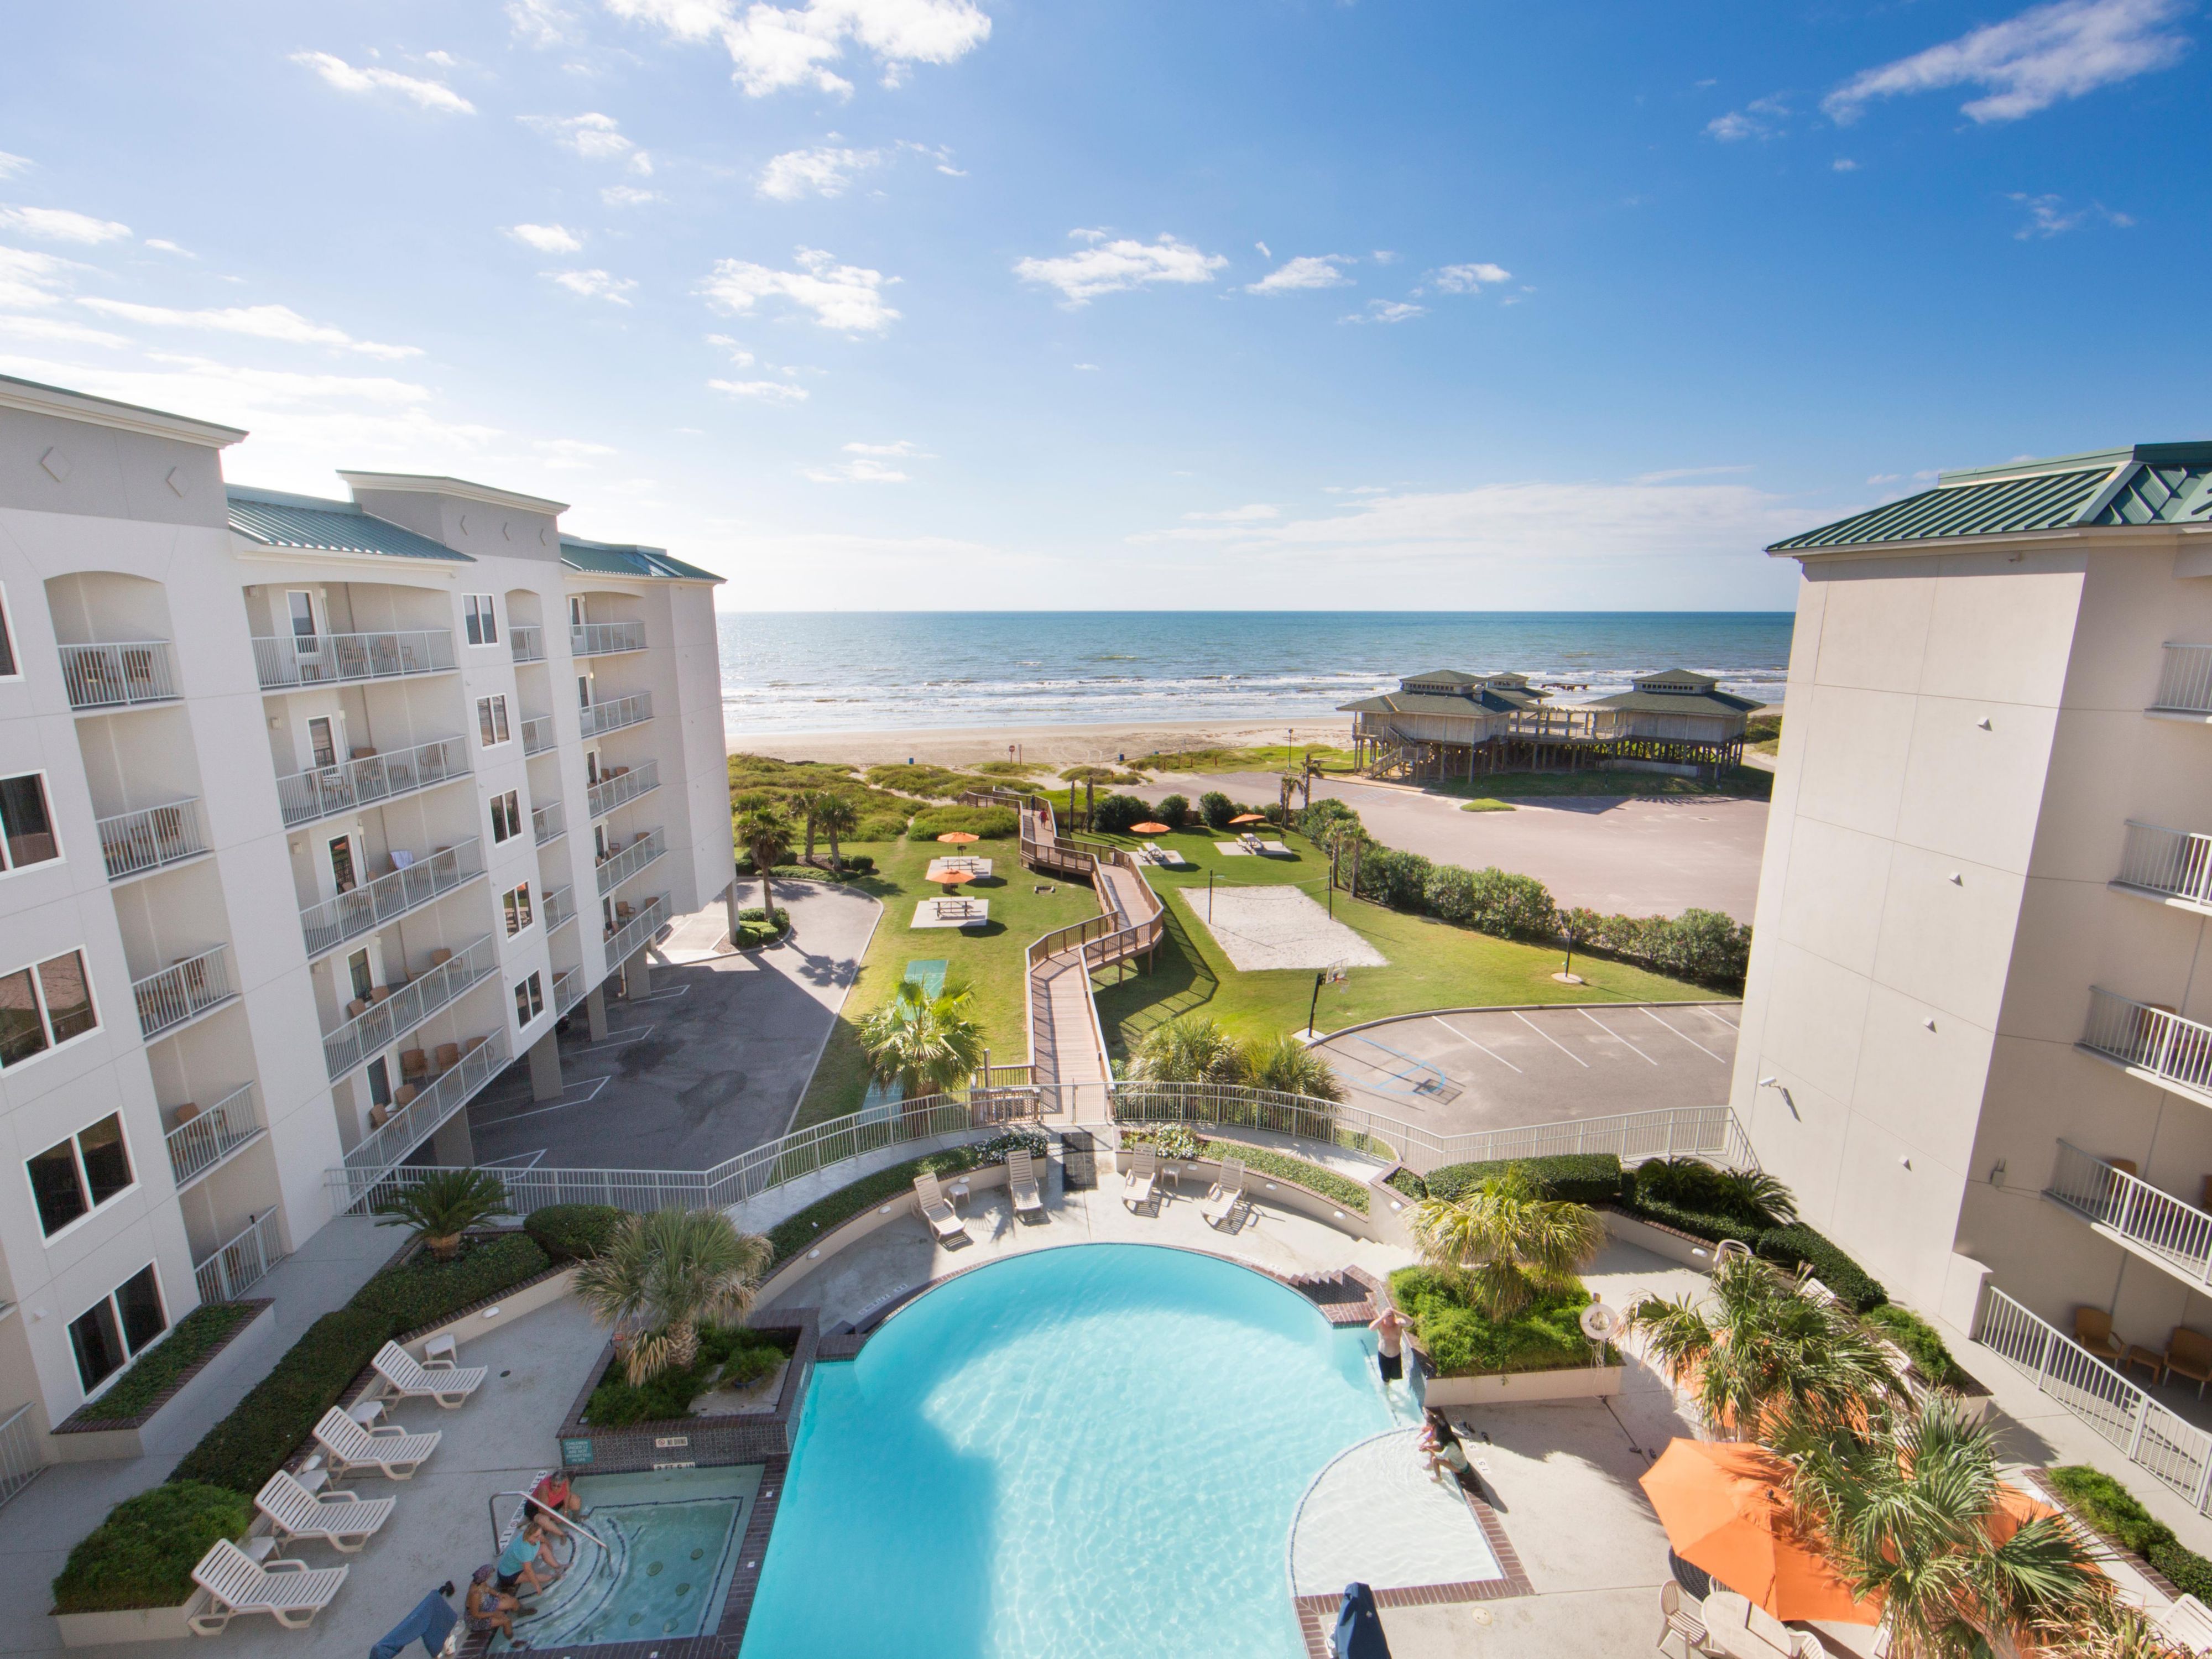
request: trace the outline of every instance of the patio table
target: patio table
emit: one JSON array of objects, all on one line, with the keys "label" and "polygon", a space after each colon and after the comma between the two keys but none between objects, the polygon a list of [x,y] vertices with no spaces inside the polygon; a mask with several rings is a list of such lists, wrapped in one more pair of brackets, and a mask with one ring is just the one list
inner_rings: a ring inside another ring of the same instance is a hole
[{"label": "patio table", "polygon": [[1791,1659],[1795,1646],[1780,1646],[1748,1628],[1751,1604],[1746,1597],[1734,1591],[1717,1589],[1705,1599],[1703,1616],[1710,1641],[1730,1659]]}]

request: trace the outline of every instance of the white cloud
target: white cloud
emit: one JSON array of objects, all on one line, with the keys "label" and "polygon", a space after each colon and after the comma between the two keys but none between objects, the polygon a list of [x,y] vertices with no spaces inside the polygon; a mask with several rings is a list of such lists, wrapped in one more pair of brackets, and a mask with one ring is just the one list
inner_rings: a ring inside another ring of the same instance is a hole
[{"label": "white cloud", "polygon": [[774,156],[763,170],[757,185],[758,195],[778,201],[796,201],[810,194],[833,198],[842,194],[858,173],[880,164],[884,158],[881,150],[860,150],[826,146],[788,151]]},{"label": "white cloud", "polygon": [[915,64],[951,64],[988,39],[990,18],[971,0],[811,0],[798,8],[730,0],[605,0],[609,9],[619,16],[659,27],[676,40],[695,43],[719,40],[734,65],[732,79],[751,97],[801,86],[838,95],[850,94],[852,84],[828,66],[842,60],[848,43],[876,57],[885,86],[898,86]]},{"label": "white cloud", "polygon": [[810,395],[805,387],[769,380],[736,381],[721,379],[711,379],[706,383],[708,388],[732,396],[774,403],[795,403],[805,401]]},{"label": "white cloud", "polygon": [[580,251],[583,246],[581,239],[559,224],[543,225],[524,223],[507,228],[507,234],[537,252],[547,254],[573,253]]},{"label": "white cloud", "polygon": [[1197,522],[1242,523],[1271,520],[1279,518],[1279,508],[1269,504],[1253,503],[1234,508],[1216,512],[1190,512],[1182,515],[1185,520]]},{"label": "white cloud", "polygon": [[548,0],[509,0],[504,9],[514,38],[543,50],[566,43],[574,21],[569,14]]},{"label": "white cloud", "polygon": [[88,246],[128,239],[131,234],[129,226],[64,210],[31,207],[0,208],[0,228],[45,240]]},{"label": "white cloud", "polygon": [[732,337],[718,334],[712,334],[705,337],[708,343],[723,349],[729,356],[733,365],[739,368],[750,367],[755,361],[754,355]]},{"label": "white cloud", "polygon": [[1057,287],[1071,307],[1081,306],[1097,295],[1125,290],[1155,283],[1211,283],[1214,271],[1228,264],[1225,256],[1206,254],[1165,233],[1149,245],[1130,239],[1107,240],[1104,231],[1077,230],[1069,234],[1091,245],[1077,253],[1048,258],[1025,258],[1013,268],[1019,279]]},{"label": "white cloud", "polygon": [[1098,365],[1090,362],[1078,362],[1072,365],[1074,370],[1081,372],[1097,372],[1099,368]]},{"label": "white cloud", "polygon": [[1852,121],[1875,99],[1971,84],[1988,90],[1961,107],[1977,123],[2010,121],[2177,62],[2191,43],[2169,26],[2187,10],[2186,0],[2057,0],[1856,76],[1824,100],[1823,110],[1840,125]]},{"label": "white cloud", "polygon": [[1340,268],[1354,261],[1345,256],[1296,256],[1255,283],[1246,285],[1246,292],[1264,294],[1351,286],[1352,280]]},{"label": "white cloud", "polygon": [[796,252],[794,270],[781,271],[757,264],[733,259],[720,261],[698,290],[714,306],[732,314],[750,313],[760,300],[779,296],[812,313],[818,325],[852,333],[882,333],[902,313],[886,305],[882,290],[891,281],[875,270],[836,263],[830,253],[801,247]]},{"label": "white cloud", "polygon": [[356,67],[330,53],[303,50],[291,54],[291,61],[312,69],[326,84],[351,94],[391,92],[414,103],[421,108],[452,113],[475,113],[475,106],[442,82],[412,76],[375,66]]},{"label": "white cloud", "polygon": [[1747,465],[1723,465],[1657,471],[1637,476],[1632,482],[1638,484],[1650,484],[1673,482],[1686,478],[1739,474],[1751,471],[1754,469]]},{"label": "white cloud", "polygon": [[1877,486],[1899,482],[1903,475],[1892,473],[1870,475],[1865,481],[1869,486]]},{"label": "white cloud", "polygon": [[2014,233],[2015,240],[2046,240],[2081,228],[2084,224],[2095,220],[2124,229],[2135,222],[2130,216],[2112,211],[2094,202],[2069,212],[2063,197],[2054,194],[2033,195],[2014,191],[2008,198],[2025,206],[2030,219]]},{"label": "white cloud", "polygon": [[1452,294],[1471,294],[1479,292],[1485,284],[1504,283],[1510,279],[1510,273],[1493,263],[1479,262],[1450,265],[1438,269],[1431,278],[1435,287],[1442,292]]},{"label": "white cloud", "polygon": [[1377,265],[1388,265],[1396,263],[1401,257],[1396,252],[1385,250],[1376,250],[1370,256]]},{"label": "white cloud", "polygon": [[150,249],[172,253],[185,258],[197,258],[197,255],[173,241],[166,239],[150,238],[145,240],[144,246]]},{"label": "white cloud", "polygon": [[931,161],[938,173],[947,176],[963,178],[969,176],[967,171],[951,165],[952,150],[947,146],[930,146],[909,140],[899,140],[896,149],[913,152]]},{"label": "white cloud", "polygon": [[569,439],[534,440],[531,447],[549,470],[570,471],[587,469],[599,459],[619,453],[613,447],[592,441]]},{"label": "white cloud", "polygon": [[823,469],[808,469],[804,475],[811,481],[821,483],[896,483],[911,481],[908,474],[884,465],[880,461],[862,458]]},{"label": "white cloud", "polygon": [[1729,112],[1707,123],[1705,131],[1722,142],[1736,142],[1755,137],[1764,137],[1768,130],[1765,125],[1740,112]]},{"label": "white cloud", "polygon": [[637,280],[614,276],[604,269],[593,269],[540,273],[580,297],[605,300],[611,303],[627,307],[631,303],[627,295],[638,287]]},{"label": "white cloud", "polygon": [[1832,169],[1838,173],[1850,173],[1859,170],[1860,164],[1852,159],[1838,157],[1832,162]]},{"label": "white cloud", "polygon": [[1273,258],[1272,252],[1268,245],[1264,241],[1256,241],[1254,245],[1255,248],[1264,258]]},{"label": "white cloud", "polygon": [[1365,312],[1346,314],[1340,321],[1348,323],[1373,322],[1385,324],[1401,323],[1426,314],[1426,307],[1413,303],[1376,299],[1369,301]]},{"label": "white cloud", "polygon": [[124,337],[58,319],[0,314],[0,333],[44,342],[117,348],[131,343]]},{"label": "white cloud", "polygon": [[99,296],[82,296],[79,304],[102,315],[148,325],[214,331],[292,344],[325,346],[380,359],[393,360],[422,356],[421,349],[357,339],[337,326],[315,323],[282,304],[187,310],[118,301]]},{"label": "white cloud", "polygon": [[27,158],[0,150],[0,179],[12,177],[28,169],[33,165]]},{"label": "white cloud", "polygon": [[639,206],[666,199],[660,192],[625,185],[604,186],[600,192],[602,202],[606,205],[617,207]]},{"label": "white cloud", "polygon": [[0,246],[0,306],[16,308],[50,305],[58,302],[71,272],[88,269],[58,256]]},{"label": "white cloud", "polygon": [[647,176],[653,171],[649,154],[621,131],[617,120],[603,113],[592,112],[569,118],[526,116],[518,118],[526,125],[586,161],[624,161],[632,172]]}]

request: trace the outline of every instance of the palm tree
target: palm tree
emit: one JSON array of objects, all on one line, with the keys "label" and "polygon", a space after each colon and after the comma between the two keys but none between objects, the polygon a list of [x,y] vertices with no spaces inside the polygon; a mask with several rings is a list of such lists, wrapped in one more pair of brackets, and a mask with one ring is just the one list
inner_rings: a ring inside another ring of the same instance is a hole
[{"label": "palm tree", "polygon": [[1802,1281],[1762,1261],[1733,1253],[1717,1262],[1703,1303],[1686,1296],[1672,1302],[1650,1297],[1630,1310],[1626,1328],[1644,1336],[1652,1354],[1674,1382],[1690,1387],[1703,1421],[1715,1432],[1749,1439],[1771,1431],[1785,1415],[1814,1425],[1863,1418],[1867,1408],[1897,1388],[1897,1378],[1875,1336],[1843,1304],[1811,1294]]},{"label": "palm tree", "polygon": [[920,982],[908,981],[901,982],[895,998],[866,1015],[858,1028],[860,1041],[879,1080],[898,1083],[903,1097],[909,1100],[964,1087],[984,1061],[988,1043],[987,1030],[971,1012],[972,993],[966,988],[949,988],[933,997]]},{"label": "palm tree", "polygon": [[1130,1075],[1139,1081],[1185,1083],[1238,1080],[1243,1072],[1243,1058],[1235,1044],[1212,1018],[1187,1014],[1162,1023],[1146,1033],[1131,1060]]},{"label": "palm tree", "polygon": [[750,1310],[760,1278],[774,1255],[766,1237],[742,1233],[720,1210],[671,1209],[623,1218],[605,1253],[586,1259],[576,1267],[575,1289],[598,1322],[609,1327],[632,1384],[640,1384],[666,1369],[686,1369],[696,1361],[701,1322],[733,1322]]},{"label": "palm tree", "polygon": [[1771,1227],[1790,1226],[1799,1219],[1793,1191],[1778,1178],[1765,1170],[1724,1168],[1716,1171],[1715,1185],[1725,1205],[1751,1217],[1760,1218]]},{"label": "palm tree", "polygon": [[819,791],[802,790],[793,793],[786,798],[785,809],[793,820],[804,823],[804,862],[812,864],[819,810],[827,797]]},{"label": "palm tree", "polygon": [[1474,1193],[1459,1200],[1431,1199],[1416,1206],[1411,1226],[1426,1262],[1438,1271],[1467,1282],[1477,1303],[1494,1322],[1510,1318],[1540,1293],[1561,1294],[1579,1287],[1576,1272],[1595,1256],[1607,1238],[1603,1223],[1594,1210],[1579,1203],[1547,1198],[1521,1164],[1483,1181]]},{"label": "palm tree", "polygon": [[814,810],[816,822],[829,839],[832,868],[842,868],[840,837],[857,831],[860,822],[858,811],[847,798],[832,793],[819,796]]},{"label": "palm tree", "polygon": [[772,924],[775,918],[770,885],[770,870],[788,860],[791,850],[789,821],[782,813],[763,806],[742,812],[734,822],[736,838],[752,858],[762,884],[763,915]]},{"label": "palm tree", "polygon": [[2003,1509],[1994,1429],[1972,1419],[1957,1396],[1941,1389],[1918,1401],[1894,1398],[1857,1426],[1841,1421],[1796,1424],[1776,1448],[1796,1465],[1790,1496],[1799,1526],[1820,1547],[1843,1581],[1859,1596],[1881,1595],[1894,1659],[1977,1659],[2020,1645],[2035,1627],[2086,1613],[2104,1592],[2083,1540],[2065,1519],[2049,1516],[2021,1522]]},{"label": "palm tree", "polygon": [[1239,1065],[1244,1081],[1252,1087],[1334,1103],[1345,1099],[1345,1088],[1329,1064],[1317,1051],[1288,1033],[1269,1039],[1254,1039],[1240,1050]]},{"label": "palm tree", "polygon": [[495,1176],[477,1169],[439,1170],[386,1197],[374,1207],[380,1225],[404,1225],[439,1260],[451,1260],[458,1252],[461,1237],[467,1230],[496,1216],[514,1214],[502,1182]]},{"label": "palm tree", "polygon": [[[1113,782],[1120,775],[1110,768],[1091,765],[1083,765],[1066,769],[1059,775],[1072,785],[1079,781],[1084,785],[1085,803],[1084,825],[1087,830],[1094,820],[1095,791],[1097,782]],[[1071,787],[1071,813],[1073,810],[1073,791]]]}]

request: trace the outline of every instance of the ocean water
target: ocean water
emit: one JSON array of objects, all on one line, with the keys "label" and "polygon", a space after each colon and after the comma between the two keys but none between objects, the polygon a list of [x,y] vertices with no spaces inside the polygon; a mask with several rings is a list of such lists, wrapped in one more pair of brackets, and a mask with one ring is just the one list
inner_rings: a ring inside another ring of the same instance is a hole
[{"label": "ocean water", "polygon": [[1738,694],[1779,702],[1794,619],[1790,612],[1170,612],[726,613],[719,617],[726,730],[733,734],[1269,719],[1310,721],[1413,673],[1443,667],[1528,673],[1534,680],[1588,688],[1558,693],[1565,702],[1626,690],[1632,675],[1678,666],[1712,674]]}]

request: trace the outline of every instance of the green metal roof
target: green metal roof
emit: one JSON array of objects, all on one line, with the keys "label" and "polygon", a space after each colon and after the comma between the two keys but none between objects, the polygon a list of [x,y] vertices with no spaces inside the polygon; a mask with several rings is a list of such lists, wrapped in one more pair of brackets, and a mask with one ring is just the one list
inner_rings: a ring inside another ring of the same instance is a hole
[{"label": "green metal roof", "polygon": [[233,485],[226,489],[229,526],[234,532],[267,546],[473,563],[472,557],[367,513],[355,504]]},{"label": "green metal roof", "polygon": [[1766,550],[1779,553],[1964,537],[1999,536],[2069,528],[2212,523],[2212,442],[2148,445],[1943,473],[1936,487],[1772,544]]},{"label": "green metal roof", "polygon": [[1400,691],[1392,692],[1339,706],[1339,712],[1382,713],[1435,715],[1473,719],[1482,714],[1525,711],[1540,707],[1545,702],[1542,694],[1509,689],[1481,688],[1468,695]]},{"label": "green metal roof", "polygon": [[633,544],[610,544],[563,536],[561,541],[562,562],[580,572],[621,576],[698,580],[720,583],[724,580],[712,573],[668,556],[664,550]]},{"label": "green metal roof", "polygon": [[1402,677],[1401,686],[1447,684],[1466,687],[1480,684],[1481,677],[1455,670],[1440,670]]},{"label": "green metal roof", "polygon": [[1595,700],[1580,707],[1659,714],[1690,714],[1718,716],[1747,713],[1763,706],[1757,701],[1713,690],[1689,693],[1633,690]]}]

